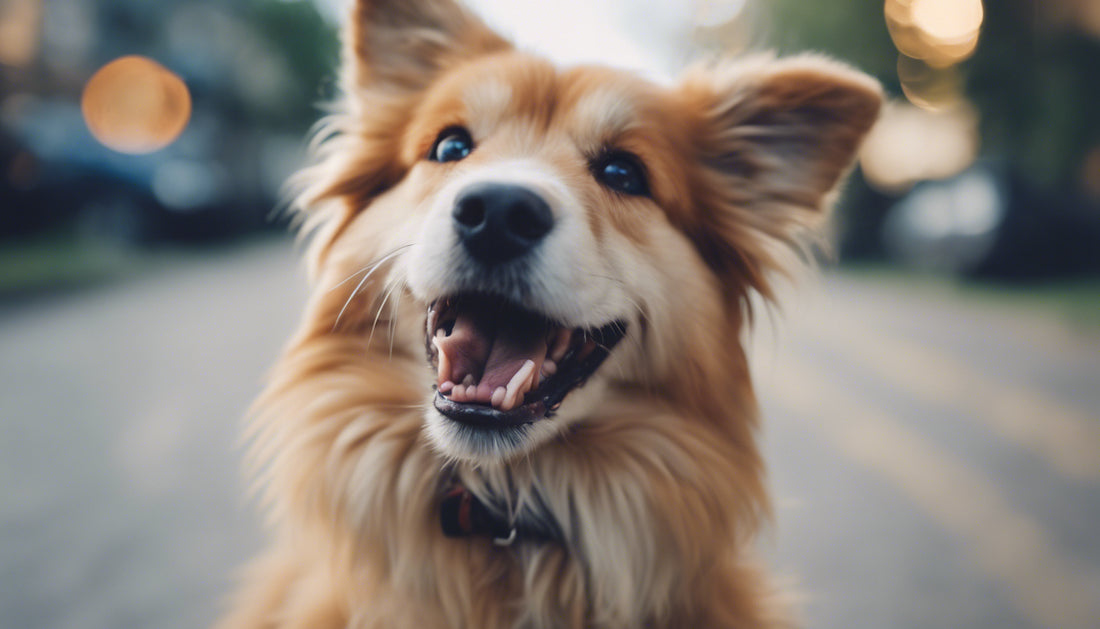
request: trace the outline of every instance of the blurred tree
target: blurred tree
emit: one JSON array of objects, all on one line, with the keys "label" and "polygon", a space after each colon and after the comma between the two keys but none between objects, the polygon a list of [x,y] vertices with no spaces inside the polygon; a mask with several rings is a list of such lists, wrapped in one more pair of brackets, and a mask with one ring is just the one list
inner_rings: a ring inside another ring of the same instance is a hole
[{"label": "blurred tree", "polygon": [[[1086,173],[1086,163],[1100,171],[1100,75],[1100,19],[1096,0],[984,0],[984,21],[976,52],[956,68],[965,97],[978,108],[982,155],[1004,165],[1004,172],[1039,192],[1029,197],[1036,210],[1055,209],[1068,224],[1097,222],[1083,191],[1100,190],[1100,172]],[[875,75],[892,95],[901,97],[898,54],[886,26],[883,0],[836,0],[812,3],[801,0],[763,0],[771,19],[770,43],[785,53],[812,48],[844,59]],[[879,237],[883,217],[896,198],[871,189],[857,174],[840,208],[841,252],[846,258],[877,257],[882,253]]]},{"label": "blurred tree", "polygon": [[[984,153],[1005,158],[1013,169],[1026,174],[1037,183],[1076,187],[1084,155],[1100,143],[1100,118],[1097,114],[1100,93],[1100,33],[1086,31],[1081,23],[1072,20],[1054,21],[1053,16],[1066,2],[1042,0],[985,0],[985,20],[976,54],[960,66],[966,94],[979,108]],[[882,0],[852,0],[809,3],[801,0],[767,0],[773,22],[771,40],[782,51],[817,49],[851,62],[876,76],[895,96],[901,92],[897,72],[897,53],[885,25]]]},{"label": "blurred tree", "polygon": [[290,95],[291,101],[282,104],[281,111],[285,122],[299,125],[304,121],[311,121],[317,117],[317,106],[331,97],[339,51],[338,39],[333,28],[322,19],[313,2],[306,0],[253,0],[250,9],[250,22],[281,56],[292,74],[294,84],[306,87]]}]

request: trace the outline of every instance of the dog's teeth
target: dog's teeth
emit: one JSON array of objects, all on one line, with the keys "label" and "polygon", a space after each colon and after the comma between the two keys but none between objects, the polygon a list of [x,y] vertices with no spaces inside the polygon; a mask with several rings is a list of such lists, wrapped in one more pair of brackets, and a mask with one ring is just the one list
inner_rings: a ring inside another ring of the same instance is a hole
[{"label": "dog's teeth", "polygon": [[478,402],[489,402],[493,394],[493,391],[488,384],[482,383],[476,386],[476,398]]},{"label": "dog's teeth", "polygon": [[506,388],[506,392],[502,407],[503,410],[510,410],[518,405],[519,397],[526,392],[529,381],[534,372],[535,366],[534,362],[530,360],[526,360],[519,370],[513,375]]},{"label": "dog's teeth", "polygon": [[532,369],[529,377],[524,387],[524,392],[534,390],[539,384],[541,377],[541,365],[535,365]]},{"label": "dog's teeth", "polygon": [[440,384],[438,388],[441,393],[446,394],[450,392],[455,388],[455,384],[452,381],[448,380]]},{"label": "dog's teeth", "polygon": [[491,399],[491,403],[493,407],[500,408],[502,405],[507,394],[507,390],[503,387],[498,387],[492,392]]},{"label": "dog's teeth", "polygon": [[451,367],[448,356],[442,349],[440,338],[437,337],[433,339],[433,345],[436,347],[438,356],[438,370],[437,379],[444,382],[450,381],[451,377]]},{"label": "dog's teeth", "polygon": [[442,328],[440,328],[435,331],[434,337],[435,335],[435,338],[442,338],[446,337],[446,331]]},{"label": "dog's teeth", "polygon": [[542,381],[552,376],[556,373],[557,369],[557,364],[553,360],[547,359],[543,363],[540,372],[541,377],[542,375]]},{"label": "dog's teeth", "polygon": [[467,374],[463,380],[462,379],[462,384],[468,387],[475,384],[475,382],[473,374]]},{"label": "dog's teeth", "polygon": [[560,362],[569,348],[572,336],[572,331],[562,327],[558,332],[549,353],[549,358],[555,362]]}]

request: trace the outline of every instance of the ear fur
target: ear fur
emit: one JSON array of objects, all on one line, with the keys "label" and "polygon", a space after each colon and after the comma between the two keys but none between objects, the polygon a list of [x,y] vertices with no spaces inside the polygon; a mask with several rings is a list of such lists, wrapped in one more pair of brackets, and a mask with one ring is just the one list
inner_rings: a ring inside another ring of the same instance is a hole
[{"label": "ear fur", "polygon": [[703,168],[698,187],[696,237],[707,263],[733,275],[736,284],[754,288],[768,298],[773,294],[766,278],[770,271],[784,270],[781,250],[801,250],[801,237],[821,223],[832,192],[849,168],[864,137],[877,119],[883,94],[877,81],[840,63],[810,54],[779,60],[763,55],[730,64],[690,71],[680,87],[688,108],[698,118],[694,146]]},{"label": "ear fur", "polygon": [[476,56],[509,49],[510,44],[491,30],[475,16],[454,0],[357,0],[346,36],[353,75],[349,78],[356,87],[384,85],[409,90],[423,89],[431,80],[448,67]]}]

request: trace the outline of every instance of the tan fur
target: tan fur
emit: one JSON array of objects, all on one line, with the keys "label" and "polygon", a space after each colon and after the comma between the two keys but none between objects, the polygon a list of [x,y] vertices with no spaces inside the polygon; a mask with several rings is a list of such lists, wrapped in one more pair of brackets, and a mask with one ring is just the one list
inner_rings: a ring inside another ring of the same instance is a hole
[{"label": "tan fur", "polygon": [[[273,545],[249,571],[225,629],[354,627],[359,629],[716,627],[773,628],[789,626],[785,610],[753,556],[752,541],[769,509],[756,437],[756,405],[741,339],[752,291],[771,297],[769,276],[784,269],[785,255],[822,219],[824,202],[848,167],[860,140],[877,116],[880,94],[874,82],[836,63],[811,56],[779,61],[764,57],[695,69],[675,88],[663,88],[602,67],[562,70],[518,52],[451,0],[360,0],[347,31],[344,111],[328,121],[317,164],[301,175],[303,228],[312,234],[309,256],[314,289],[301,328],[279,362],[250,422],[251,461],[271,515]],[[423,227],[451,181],[521,168],[543,182],[561,221],[572,220],[591,248],[571,250],[587,273],[573,297],[594,309],[620,310],[631,322],[629,334],[587,386],[569,395],[561,411],[518,454],[450,462],[424,429],[433,380],[424,358],[425,303],[410,286]],[[563,530],[563,543],[524,543],[500,549],[484,538],[445,539],[437,512],[442,470],[449,462],[474,494],[507,501],[513,513],[552,518]],[[592,178],[588,162],[606,145],[640,157],[650,177],[651,199],[611,194]],[[422,162],[437,134],[451,124],[470,127],[478,148],[452,167]]]}]

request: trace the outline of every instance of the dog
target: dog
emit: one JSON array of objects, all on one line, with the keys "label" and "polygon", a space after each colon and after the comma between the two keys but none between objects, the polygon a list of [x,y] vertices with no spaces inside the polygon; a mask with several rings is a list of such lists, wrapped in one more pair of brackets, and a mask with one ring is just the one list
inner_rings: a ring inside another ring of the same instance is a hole
[{"label": "dog", "polygon": [[754,56],[699,65],[668,86],[602,66],[562,68],[519,50],[453,0],[357,0],[344,35],[343,104],[322,126],[315,163],[298,175],[301,230],[310,235],[306,254],[313,291],[300,327],[276,365],[249,421],[250,459],[270,516],[273,543],[250,567],[223,626],[228,629],[641,628],[772,628],[792,626],[784,597],[754,555],[753,538],[770,512],[757,438],[757,407],[742,339],[755,297],[773,298],[775,277],[788,271],[823,223],[830,200],[879,112],[882,92],[875,80],[821,56]]}]

